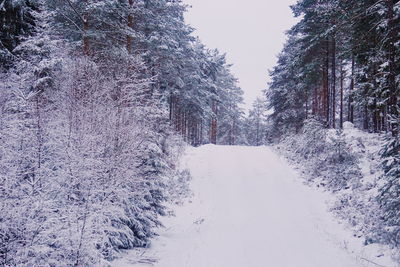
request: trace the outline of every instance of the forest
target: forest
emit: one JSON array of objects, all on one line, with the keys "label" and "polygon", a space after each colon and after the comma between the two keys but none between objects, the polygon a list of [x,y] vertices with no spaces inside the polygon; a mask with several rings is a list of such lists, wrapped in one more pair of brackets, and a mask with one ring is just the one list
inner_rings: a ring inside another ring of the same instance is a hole
[{"label": "forest", "polygon": [[[249,154],[266,155],[277,162],[274,153],[282,154],[306,177],[306,183],[328,191],[337,198],[329,210],[351,226],[356,237],[363,238],[365,244],[381,244],[400,250],[400,0],[299,0],[290,8],[298,21],[287,33],[287,39],[274,67],[269,74],[271,80],[249,110],[245,110],[243,91],[225,53],[207,47],[195,34],[195,29],[184,20],[189,6],[181,0],[0,0],[0,266],[107,266],[120,257],[120,252],[139,247],[146,249],[163,226],[161,218],[174,214],[167,204],[179,203],[190,194],[190,170],[181,169],[180,162],[186,148],[203,146],[211,154],[220,151],[227,154],[230,146],[267,146],[276,152],[245,151]],[[242,161],[270,163],[268,158],[251,160],[243,157]],[[226,146],[214,151],[207,144]],[[239,185],[242,178],[232,173]]]},{"label": "forest", "polygon": [[177,165],[185,143],[197,146],[204,143],[234,144],[239,133],[239,122],[243,112],[239,106],[242,101],[242,92],[230,70],[224,54],[204,46],[192,33],[194,29],[185,23],[183,15],[188,7],[178,0],[0,0],[0,266],[83,266],[104,265],[115,258],[120,250],[147,246],[156,227],[160,226],[159,216],[167,214],[165,202],[178,200],[185,190],[178,191],[188,174],[178,170]]},{"label": "forest", "polygon": [[287,41],[278,58],[278,63],[270,73],[272,80],[265,92],[266,98],[263,110],[270,110],[269,120],[263,120],[265,129],[270,129],[263,137],[271,142],[280,142],[291,151],[288,156],[305,165],[310,180],[321,179],[319,183],[338,196],[338,202],[333,210],[350,223],[363,236],[367,236],[365,243],[382,243],[398,248],[400,241],[400,194],[400,138],[399,134],[400,108],[400,0],[367,0],[363,1],[335,0],[301,0],[291,7],[293,12],[299,21],[287,33]]}]

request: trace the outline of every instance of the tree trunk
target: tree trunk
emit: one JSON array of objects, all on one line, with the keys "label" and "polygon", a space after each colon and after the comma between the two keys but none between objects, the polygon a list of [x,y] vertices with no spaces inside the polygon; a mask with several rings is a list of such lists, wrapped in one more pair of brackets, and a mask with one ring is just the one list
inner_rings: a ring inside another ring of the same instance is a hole
[{"label": "tree trunk", "polygon": [[186,138],[188,137],[187,132],[187,112],[185,111],[183,112],[182,121],[182,126],[183,124],[182,131],[182,136],[183,136],[185,141],[189,140]]},{"label": "tree trunk", "polygon": [[[86,10],[82,17],[83,21],[83,49],[84,55],[88,56],[90,53],[90,45],[88,33],[89,29],[89,15]],[[89,0],[84,0],[87,7],[87,5]]]},{"label": "tree trunk", "polygon": [[364,105],[364,115],[363,126],[364,130],[368,130],[369,128],[369,123],[368,110],[368,106],[366,102]]},{"label": "tree trunk", "polygon": [[260,127],[259,118],[257,118],[256,127],[256,146],[259,146],[259,133],[260,129],[259,129]]},{"label": "tree trunk", "polygon": [[234,118],[233,123],[233,136],[232,145],[235,145],[236,139],[236,121]]},{"label": "tree trunk", "polygon": [[312,111],[312,115],[317,115],[318,105],[318,88],[319,87],[315,86],[313,92],[313,98]]},{"label": "tree trunk", "polygon": [[36,97],[36,106],[37,126],[37,139],[38,143],[37,154],[37,170],[35,174],[36,175],[40,177],[38,177],[39,181],[39,187],[42,188],[42,183],[40,171],[41,170],[42,152],[43,145],[42,130],[41,120],[40,105],[40,101],[39,99],[40,95],[39,93]]},{"label": "tree trunk", "polygon": [[332,92],[331,90],[332,97],[331,102],[332,100],[332,114],[331,118],[332,122],[332,128],[336,128],[336,41],[335,32],[334,35],[332,38],[332,50],[331,54],[332,58],[332,75],[331,80]]},{"label": "tree trunk", "polygon": [[203,119],[202,119],[200,127],[200,135],[199,133],[200,137],[200,145],[203,144],[204,140],[203,141],[204,137],[203,135],[204,133],[204,123]]},{"label": "tree trunk", "polygon": [[379,131],[379,110],[377,108],[377,101],[378,100],[374,99],[374,108],[372,116],[373,116],[373,129],[374,133],[380,132]]},{"label": "tree trunk", "polygon": [[389,99],[390,127],[392,132],[392,136],[396,137],[398,134],[398,119],[399,117],[397,104],[396,83],[396,68],[395,55],[396,51],[395,44],[397,33],[395,22],[394,13],[394,0],[386,0],[387,6],[388,31],[388,41],[387,48],[388,52],[389,72],[388,78],[389,92],[390,96]]},{"label": "tree trunk", "polygon": [[[378,101],[377,101],[379,94],[375,91],[373,95],[373,101],[372,114],[373,126],[373,130],[376,134],[380,129],[379,124],[379,114],[380,114],[378,105]],[[373,83],[372,81],[373,87],[374,88],[378,88],[378,85],[376,81],[377,72],[377,68],[376,63],[373,63],[373,73],[372,78],[373,76]]]},{"label": "tree trunk", "polygon": [[169,104],[169,119],[172,126],[173,120],[173,95],[171,91],[170,95]]},{"label": "tree trunk", "polygon": [[306,94],[305,99],[305,119],[308,119],[309,109],[309,99],[308,92],[306,89],[305,94]]},{"label": "tree trunk", "polygon": [[212,103],[212,109],[213,115],[211,125],[210,137],[210,141],[212,144],[216,144],[217,142],[217,105],[215,100],[213,100]]},{"label": "tree trunk", "polygon": [[355,81],[354,77],[355,73],[355,58],[353,53],[352,58],[351,75],[351,79],[349,91],[348,108],[348,121],[352,123],[354,123],[354,113],[353,96],[352,94],[354,90]]},{"label": "tree trunk", "polygon": [[387,122],[386,124],[387,118],[387,108],[385,105],[382,109],[381,119],[382,125],[381,127],[382,131],[386,131],[387,133]]},{"label": "tree trunk", "polygon": [[330,127],[330,99],[329,80],[329,60],[330,52],[329,45],[329,41],[327,38],[326,43],[326,54],[324,72],[324,79],[325,77],[324,86],[325,105],[326,111],[325,109],[326,115],[325,113],[327,127]]},{"label": "tree trunk", "polygon": [[344,101],[344,77],[343,62],[341,62],[340,67],[340,128],[343,129],[343,125],[344,119],[343,121],[344,107],[343,103]]},{"label": "tree trunk", "polygon": [[321,118],[326,118],[326,109],[327,111],[326,102],[327,97],[326,94],[327,90],[326,89],[326,77],[325,63],[322,68],[322,82],[321,99],[321,105],[320,114]]},{"label": "tree trunk", "polygon": [[[132,14],[133,0],[129,0],[128,23],[128,27],[129,29],[133,29],[134,24],[133,19],[134,19]],[[127,50],[130,55],[132,52],[132,43],[133,39],[131,35],[128,32],[127,37]]]}]

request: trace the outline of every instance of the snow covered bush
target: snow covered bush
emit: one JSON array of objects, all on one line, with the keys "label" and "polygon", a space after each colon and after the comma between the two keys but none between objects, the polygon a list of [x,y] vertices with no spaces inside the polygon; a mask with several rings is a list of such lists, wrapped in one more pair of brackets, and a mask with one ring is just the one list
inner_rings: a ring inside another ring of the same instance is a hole
[{"label": "snow covered bush", "polygon": [[389,138],[382,151],[384,173],[381,178],[383,184],[380,189],[378,200],[383,213],[382,218],[384,227],[381,233],[383,240],[397,247],[400,245],[400,211],[399,207],[400,203],[400,141],[399,137]]},{"label": "snow covered bush", "polygon": [[[0,207],[3,212],[0,221],[0,264],[12,266],[82,266],[105,265],[116,256],[119,250],[148,245],[156,226],[161,226],[157,216],[165,214],[164,202],[169,198],[170,182],[177,173],[175,167],[182,143],[171,130],[160,102],[148,94],[151,81],[140,77],[145,67],[139,58],[122,55],[117,65],[106,62],[96,62],[84,57],[71,60],[64,59],[62,65],[45,75],[51,82],[40,87],[30,87],[25,85],[36,79],[36,72],[25,72],[26,76],[8,75],[1,94],[0,153]],[[31,68],[27,61],[23,67]]]},{"label": "snow covered bush", "polygon": [[[2,143],[0,159],[2,168],[0,177],[2,182],[0,206],[3,212],[0,221],[0,259],[5,265],[38,266],[53,262],[57,266],[107,264],[102,259],[110,260],[116,256],[115,251],[141,246],[146,246],[153,235],[153,228],[160,225],[157,216],[164,213],[163,201],[167,200],[169,179],[175,174],[170,158],[177,159],[171,147],[162,147],[162,141],[169,136],[162,134],[160,127],[165,124],[163,132],[168,132],[168,124],[157,122],[157,108],[142,97],[134,95],[146,88],[146,82],[139,80],[126,81],[126,87],[119,85],[119,96],[112,90],[113,84],[106,79],[97,79],[105,76],[95,62],[82,59],[64,65],[65,69],[60,70],[55,81],[56,86],[51,94],[46,94],[46,105],[40,105],[40,118],[37,112],[35,97],[10,93],[6,97],[6,110],[3,114],[1,132]],[[158,131],[154,131],[154,123],[158,124]]]},{"label": "snow covered bush", "polygon": [[148,246],[155,228],[160,226],[159,216],[170,213],[165,207],[167,201],[178,202],[188,194],[187,184],[190,178],[188,173],[179,169],[179,158],[183,150],[184,140],[198,146],[207,140],[209,122],[216,120],[217,101],[227,122],[220,125],[232,130],[231,138],[235,139],[241,114],[238,104],[241,100],[241,91],[223,55],[205,48],[198,39],[191,37],[193,29],[184,22],[185,5],[180,1],[159,1],[155,4],[148,1],[102,1],[19,0],[15,1],[0,1],[0,30],[0,87],[0,266],[107,266],[122,249]]},{"label": "snow covered bush", "polygon": [[344,139],[343,132],[334,130],[328,130],[318,121],[314,119],[308,119],[305,124],[300,135],[286,137],[282,144],[293,153],[290,157],[294,160],[306,164],[306,169],[311,172],[309,180],[315,180],[319,185],[327,187],[329,190],[336,191],[344,189],[347,187],[355,185],[360,177],[360,172],[357,165],[357,158],[350,150]]},{"label": "snow covered bush", "polygon": [[352,227],[355,236],[364,238],[365,244],[380,243],[398,246],[399,235],[397,202],[399,159],[399,142],[395,137],[385,141],[385,134],[367,133],[355,128],[353,124],[345,121],[343,131],[327,129],[317,121],[308,119],[301,134],[285,138],[278,148],[283,145],[285,155],[297,164],[309,183],[328,190],[333,193],[334,199],[330,205],[330,209],[341,219],[346,222]]}]

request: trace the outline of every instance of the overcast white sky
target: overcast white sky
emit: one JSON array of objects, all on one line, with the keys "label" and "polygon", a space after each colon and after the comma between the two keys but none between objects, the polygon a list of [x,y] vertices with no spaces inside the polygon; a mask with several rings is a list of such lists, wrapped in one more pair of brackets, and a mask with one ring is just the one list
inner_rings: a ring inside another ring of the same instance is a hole
[{"label": "overcast white sky", "polygon": [[191,25],[197,29],[196,33],[208,48],[217,48],[222,52],[226,52],[229,63],[233,63],[233,72],[238,79],[239,77],[240,85],[245,93],[245,97],[246,107],[250,107],[257,96],[261,96],[261,91],[266,88],[269,80],[268,74],[268,70],[272,69],[276,62],[276,57],[282,48],[286,38],[284,33],[297,21],[293,17],[289,6],[297,1],[295,0],[248,0],[244,1],[230,0],[185,0],[183,1],[192,6],[186,16],[186,21]]}]

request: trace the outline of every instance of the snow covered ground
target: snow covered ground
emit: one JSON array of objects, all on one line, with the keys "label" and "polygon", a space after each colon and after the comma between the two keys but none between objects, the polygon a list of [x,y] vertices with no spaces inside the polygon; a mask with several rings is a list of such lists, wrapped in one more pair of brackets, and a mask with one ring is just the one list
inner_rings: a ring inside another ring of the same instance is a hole
[{"label": "snow covered ground", "polygon": [[356,238],[327,211],[326,200],[330,197],[325,193],[319,192],[304,185],[294,170],[268,147],[230,147],[208,145],[198,148],[190,148],[184,161],[193,176],[191,186],[194,196],[182,206],[176,207],[176,217],[162,218],[165,228],[159,230],[159,235],[153,242],[151,248],[129,251],[122,259],[115,262],[113,266],[118,267],[140,266],[177,267],[310,267],[398,266],[390,260],[389,255],[378,246],[363,247],[361,238]]}]

